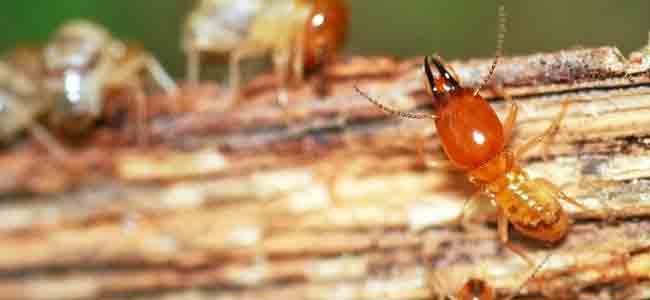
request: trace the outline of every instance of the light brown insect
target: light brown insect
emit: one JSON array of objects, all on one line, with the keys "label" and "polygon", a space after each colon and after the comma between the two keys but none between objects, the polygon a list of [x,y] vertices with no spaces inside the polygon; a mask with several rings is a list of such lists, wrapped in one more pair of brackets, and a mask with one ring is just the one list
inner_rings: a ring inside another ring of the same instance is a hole
[{"label": "light brown insect", "polygon": [[305,70],[313,70],[331,62],[345,39],[347,33],[348,15],[345,0],[202,0],[187,18],[181,45],[187,56],[187,78],[189,82],[198,83],[201,63],[201,53],[212,53],[228,56],[231,98],[225,107],[234,104],[240,93],[241,77],[240,64],[242,60],[271,53],[275,74],[279,84],[278,100],[281,105],[288,101],[287,87],[290,77],[301,82]]},{"label": "light brown insect", "polygon": [[35,123],[37,119],[47,108],[48,104],[44,97],[38,76],[29,70],[30,65],[34,63],[38,64],[38,55],[34,57],[28,55],[30,50],[26,49],[17,49],[11,53],[2,61],[0,61],[0,140],[4,143],[9,143],[15,139],[18,134],[29,128]]},{"label": "light brown insect", "polygon": [[[468,278],[465,282],[457,291],[450,293],[450,288],[448,283],[444,280],[440,274],[434,271],[434,272],[429,273],[430,277],[428,283],[433,292],[438,299],[467,300],[497,300],[497,294],[495,288],[481,276]],[[532,271],[513,293],[505,300],[510,300],[518,296],[524,286],[530,282],[546,263],[553,253],[548,253],[544,258]]]},{"label": "light brown insect", "polygon": [[145,109],[141,72],[145,70],[166,93],[173,94],[177,91],[176,84],[152,55],[140,48],[134,47],[114,38],[103,26],[86,20],[74,20],[65,23],[53,34],[43,51],[46,75],[44,86],[46,95],[54,101],[49,111],[49,121],[52,126],[65,132],[74,134],[86,131],[99,118],[105,103],[107,90],[114,88],[130,89],[135,95],[133,101],[135,109],[141,120]]},{"label": "light brown insect", "polygon": [[59,160],[63,160],[66,156],[64,149],[39,123],[39,119],[50,109],[52,103],[43,88],[44,65],[39,47],[17,47],[6,55],[0,62],[0,145],[5,146],[13,144],[20,134],[27,133],[33,137]]}]

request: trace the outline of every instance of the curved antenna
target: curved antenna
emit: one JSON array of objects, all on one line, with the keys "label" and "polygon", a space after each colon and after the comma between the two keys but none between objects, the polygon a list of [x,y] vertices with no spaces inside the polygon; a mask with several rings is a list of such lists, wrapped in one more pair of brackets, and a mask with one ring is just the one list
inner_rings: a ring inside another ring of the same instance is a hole
[{"label": "curved antenna", "polygon": [[502,0],[500,3],[498,10],[498,18],[497,39],[497,43],[495,55],[495,58],[487,76],[478,88],[473,92],[475,97],[479,92],[490,80],[493,75],[497,65],[498,61],[502,54],[502,50],[505,37],[505,34],[507,30],[506,26],[507,16],[505,9],[505,6]]},{"label": "curved antenna", "polygon": [[387,106],[372,98],[360,89],[355,85],[354,88],[357,92],[369,101],[385,112],[391,114],[396,115],[403,118],[418,119],[435,119],[438,117],[432,114],[418,113],[414,113],[404,112]]},{"label": "curved antenna", "polygon": [[509,296],[506,300],[511,300],[517,296],[518,296],[521,291],[526,284],[532,279],[535,277],[535,276],[541,269],[546,263],[552,255],[553,253],[551,252],[537,265],[529,277],[517,288],[516,292]]}]

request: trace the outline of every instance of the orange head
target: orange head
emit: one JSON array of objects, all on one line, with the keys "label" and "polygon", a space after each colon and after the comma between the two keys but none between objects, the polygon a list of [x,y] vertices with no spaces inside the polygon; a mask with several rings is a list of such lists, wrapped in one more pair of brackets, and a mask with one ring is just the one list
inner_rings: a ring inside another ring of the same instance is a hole
[{"label": "orange head", "polygon": [[486,100],[480,96],[475,94],[472,89],[461,87],[458,81],[444,65],[438,57],[432,57],[432,61],[438,70],[439,76],[434,78],[428,57],[424,60],[425,73],[427,77],[427,88],[436,101],[434,105],[435,113],[437,117],[435,123],[443,148],[451,162],[460,169],[467,170],[476,168],[487,162],[502,152],[505,146],[503,127],[495,112]]},{"label": "orange head", "polygon": [[457,293],[457,300],[495,300],[495,294],[494,290],[488,283],[480,279],[470,278]]},{"label": "orange head", "polygon": [[348,10],[344,0],[313,0],[311,13],[305,24],[304,56],[304,65],[306,70],[310,71],[318,68],[324,64],[331,61],[336,57],[336,53],[343,44],[347,35],[348,21]]}]

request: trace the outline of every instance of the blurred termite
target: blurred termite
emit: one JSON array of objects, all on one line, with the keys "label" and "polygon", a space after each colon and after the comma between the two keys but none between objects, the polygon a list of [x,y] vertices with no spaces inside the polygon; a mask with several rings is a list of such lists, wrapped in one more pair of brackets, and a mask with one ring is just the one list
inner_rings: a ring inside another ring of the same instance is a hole
[{"label": "blurred termite", "polygon": [[[505,11],[502,4],[499,8],[499,34],[496,57],[484,82],[475,90],[461,85],[454,71],[443,63],[439,56],[425,57],[423,65],[426,76],[425,88],[433,99],[434,114],[403,112],[389,107],[373,99],[358,88],[357,91],[371,102],[384,111],[404,118],[433,120],[443,149],[453,167],[465,172],[469,181],[478,187],[478,191],[467,200],[458,217],[458,221],[462,223],[464,210],[468,202],[484,196],[497,207],[497,220],[499,237],[503,244],[531,264],[533,264],[523,249],[509,241],[508,227],[511,223],[517,231],[526,236],[541,241],[551,243],[559,241],[567,234],[570,225],[568,216],[560,202],[570,203],[584,210],[589,210],[583,204],[566,195],[555,185],[544,178],[532,178],[517,164],[517,160],[533,147],[543,142],[557,131],[568,107],[568,102],[563,102],[562,110],[542,133],[523,143],[513,150],[506,148],[506,144],[511,140],[517,119],[518,105],[507,95],[503,95],[510,105],[509,113],[502,124],[495,111],[485,99],[477,93],[488,83],[495,70],[500,55],[505,26]],[[431,61],[439,73],[435,77],[431,66]],[[419,154],[423,153],[420,143]]]},{"label": "blurred termite", "polygon": [[[497,300],[497,294],[494,286],[491,285],[485,278],[485,276],[471,277],[455,292],[451,291],[449,283],[444,280],[440,274],[434,271],[434,272],[429,273],[430,277],[427,282],[431,285],[432,291],[438,299],[467,300]],[[532,271],[520,285],[516,288],[515,292],[505,299],[510,300],[518,296],[524,286],[530,282],[546,263],[553,253],[548,253],[544,258]]]},{"label": "blurred termite", "polygon": [[51,135],[38,123],[38,119],[49,110],[51,102],[46,96],[42,87],[43,63],[39,48],[19,47],[9,53],[0,63],[0,144],[7,145],[13,143],[20,133],[26,132],[34,137],[51,152],[59,158],[63,158],[65,152]]},{"label": "blurred termite", "polygon": [[243,59],[262,56],[271,53],[276,80],[278,84],[278,101],[282,106],[288,102],[287,86],[290,79],[301,82],[305,72],[314,71],[332,62],[346,37],[348,22],[348,11],[344,0],[202,0],[198,6],[193,10],[186,21],[182,45],[187,57],[187,81],[195,83],[199,82],[201,53],[209,53],[227,55],[229,66],[229,81],[231,95],[226,107],[235,104],[239,96],[241,81],[240,63]]},{"label": "blurred termite", "polygon": [[84,20],[73,20],[62,25],[53,35],[43,51],[43,56],[47,75],[44,84],[46,95],[53,100],[49,113],[49,122],[55,128],[74,134],[83,133],[100,117],[110,89],[124,89],[133,92],[132,100],[138,120],[138,138],[142,138],[141,131],[142,123],[146,113],[142,72],[146,71],[160,88],[169,94],[174,94],[177,88],[175,83],[155,58],[149,53],[138,47],[123,42],[112,37],[108,30],[100,25]]}]

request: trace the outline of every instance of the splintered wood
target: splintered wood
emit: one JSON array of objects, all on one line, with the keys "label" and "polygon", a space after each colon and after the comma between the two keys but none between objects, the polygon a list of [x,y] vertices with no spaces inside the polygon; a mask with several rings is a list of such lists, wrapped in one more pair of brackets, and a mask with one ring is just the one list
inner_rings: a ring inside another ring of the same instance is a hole
[{"label": "splintered wood", "polygon": [[[420,58],[401,61],[384,58],[353,58],[339,63],[327,71],[329,97],[318,96],[313,82],[293,87],[287,109],[275,106],[273,77],[262,75],[243,91],[247,101],[228,113],[215,109],[227,94],[214,86],[186,87],[182,95],[192,108],[183,114],[150,116],[148,144],[136,146],[121,131],[102,127],[81,146],[68,147],[73,161],[56,160],[29,138],[0,153],[3,172],[0,182],[0,299],[432,299],[438,294],[452,293],[472,275],[487,280],[503,297],[518,292],[523,296],[575,299],[646,299],[650,293],[650,109],[650,82],[647,52],[633,53],[629,61],[614,48],[606,47],[506,58],[499,62],[493,84],[515,97],[521,108],[514,145],[544,130],[566,99],[571,103],[567,116],[549,145],[528,153],[521,165],[535,177],[547,178],[590,208],[589,212],[566,206],[575,223],[564,241],[549,248],[513,234],[515,243],[523,246],[538,263],[549,253],[553,254],[539,272],[519,290],[531,273],[525,262],[502,247],[497,238],[494,213],[487,200],[469,204],[466,216],[473,225],[464,231],[451,224],[472,190],[461,173],[447,169],[432,124],[427,121],[401,120],[385,115],[353,90],[355,85],[389,105],[406,110],[430,110],[430,103],[422,85]],[[490,59],[451,63],[466,86],[477,86],[488,71]],[[424,137],[427,154],[440,163],[440,168],[426,168],[414,145]],[[502,118],[507,108],[492,88],[485,92]],[[433,275],[444,279],[450,291],[435,290],[430,281]]]}]

